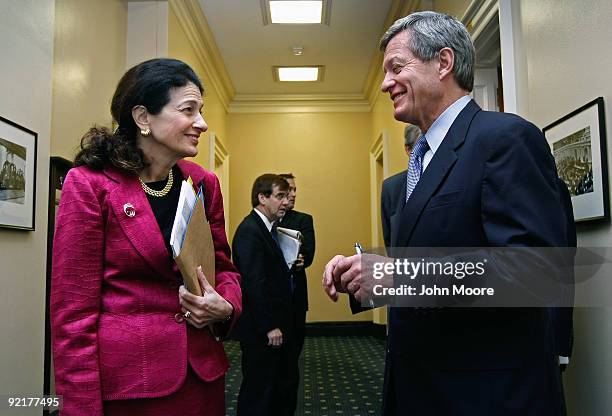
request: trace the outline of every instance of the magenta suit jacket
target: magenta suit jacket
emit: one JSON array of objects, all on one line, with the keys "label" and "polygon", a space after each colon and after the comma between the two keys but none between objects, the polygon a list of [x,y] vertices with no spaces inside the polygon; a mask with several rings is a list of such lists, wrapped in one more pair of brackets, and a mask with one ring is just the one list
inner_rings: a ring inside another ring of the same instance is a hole
[{"label": "magenta suit jacket", "polygon": [[[64,396],[64,415],[101,415],[103,411],[102,400],[161,397],[172,393],[180,388],[185,378],[188,361],[201,380],[212,381],[224,375],[229,365],[221,342],[216,342],[208,329],[198,330],[181,320],[178,288],[182,281],[180,273],[168,253],[157,223],[137,176],[125,174],[113,169],[94,171],[86,167],[77,167],[68,172],[62,192],[54,241],[51,310],[53,353],[57,393]],[[216,291],[234,306],[234,322],[241,313],[240,276],[231,262],[225,229],[222,197],[218,180],[215,175],[190,162],[179,160],[178,165],[186,179],[190,175],[194,184],[204,183],[206,208],[215,247]],[[133,218],[125,214],[124,204],[131,204],[136,212]]]}]

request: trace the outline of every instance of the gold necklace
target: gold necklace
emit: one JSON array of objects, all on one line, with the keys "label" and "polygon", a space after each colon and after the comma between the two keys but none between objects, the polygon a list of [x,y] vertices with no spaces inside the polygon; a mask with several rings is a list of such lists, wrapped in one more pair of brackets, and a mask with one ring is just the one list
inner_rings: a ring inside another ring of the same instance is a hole
[{"label": "gold necklace", "polygon": [[173,176],[172,169],[170,169],[168,176],[167,182],[164,188],[158,191],[151,188],[144,183],[140,177],[139,178],[140,183],[145,193],[152,196],[157,197],[163,197],[167,195],[171,189],[173,182]]}]

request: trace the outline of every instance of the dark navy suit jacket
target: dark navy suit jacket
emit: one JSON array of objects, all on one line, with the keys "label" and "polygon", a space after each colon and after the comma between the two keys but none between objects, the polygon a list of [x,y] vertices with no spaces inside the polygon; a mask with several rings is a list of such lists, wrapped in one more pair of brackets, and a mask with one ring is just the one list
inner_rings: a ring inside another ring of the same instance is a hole
[{"label": "dark navy suit jacket", "polygon": [[232,244],[233,257],[234,263],[241,273],[242,279],[241,284],[243,295],[243,312],[234,329],[233,337],[242,342],[255,345],[268,345],[267,333],[275,328],[279,328],[283,334],[283,339],[289,339],[293,330],[293,309],[290,285],[290,272],[285,262],[282,252],[272,237],[261,218],[252,210],[244,219],[235,232]]},{"label": "dark navy suit jacket", "polygon": [[[563,415],[562,391],[547,308],[450,308],[436,309],[390,308],[389,330],[383,411],[385,415],[470,415]],[[405,203],[405,185],[400,188],[389,244],[394,247],[452,247],[565,246],[565,219],[561,210],[554,161],[541,131],[532,124],[515,115],[482,111],[472,100],[458,115],[415,188],[409,201]]]}]

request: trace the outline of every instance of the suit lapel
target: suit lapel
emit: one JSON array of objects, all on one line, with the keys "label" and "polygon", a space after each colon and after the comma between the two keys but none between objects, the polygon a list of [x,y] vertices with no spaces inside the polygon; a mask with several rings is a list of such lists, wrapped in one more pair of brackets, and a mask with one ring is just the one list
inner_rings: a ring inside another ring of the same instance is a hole
[{"label": "suit lapel", "polygon": [[[424,208],[441,184],[456,161],[457,157],[455,150],[462,145],[465,140],[471,121],[480,108],[472,99],[459,114],[453,123],[412,193],[410,198],[401,211],[398,221],[396,240],[391,242],[393,246],[408,246],[415,226],[419,219]],[[405,189],[401,201],[405,200]]]},{"label": "suit lapel", "polygon": [[[144,260],[158,273],[174,278],[174,274],[168,259],[169,255],[156,219],[144,192],[136,176],[130,176],[113,171],[104,171],[108,175],[120,183],[110,192],[109,197],[113,212],[125,235]],[[136,214],[131,217],[125,213],[130,203]]]},{"label": "suit lapel", "polygon": [[252,210],[251,215],[260,229],[269,245],[285,267],[287,267],[282,251],[279,246],[272,237],[271,232],[267,228],[263,221],[258,214],[253,211]]}]

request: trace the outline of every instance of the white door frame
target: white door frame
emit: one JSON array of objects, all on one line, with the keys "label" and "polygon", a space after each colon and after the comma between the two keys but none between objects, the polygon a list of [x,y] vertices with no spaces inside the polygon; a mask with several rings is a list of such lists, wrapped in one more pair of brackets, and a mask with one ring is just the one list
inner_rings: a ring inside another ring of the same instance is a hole
[{"label": "white door frame", "polygon": [[504,112],[520,114],[525,115],[528,111],[526,98],[520,91],[526,91],[527,79],[526,59],[522,45],[522,33],[520,9],[520,3],[515,0],[473,0],[468,7],[461,20],[470,30],[473,40],[477,39],[483,32],[486,27],[497,15],[500,35],[500,45],[504,102]]},{"label": "white door frame", "polygon": [[[389,135],[386,129],[382,131],[371,145],[369,153],[370,167],[370,190],[371,212],[371,247],[377,247],[379,241],[378,222],[381,221],[380,202],[380,197],[378,193],[377,161],[382,158],[383,179],[389,178]],[[382,307],[373,309],[372,322],[387,325],[387,319],[386,308]]]},{"label": "white door frame", "polygon": [[370,190],[371,212],[371,243],[372,247],[376,247],[379,241],[378,222],[380,219],[380,202],[377,191],[378,187],[376,171],[377,169],[377,161],[382,155],[383,174],[383,178],[387,178],[389,176],[388,157],[388,132],[384,129],[372,144],[369,151],[370,169]]},{"label": "white door frame", "polygon": [[215,132],[210,132],[209,137],[209,170],[214,173],[216,166],[219,165],[222,173],[220,183],[223,200],[226,235],[228,235],[229,227],[229,209],[230,203],[229,180],[229,174],[230,170],[229,167],[230,157],[228,151],[218,137]]}]

